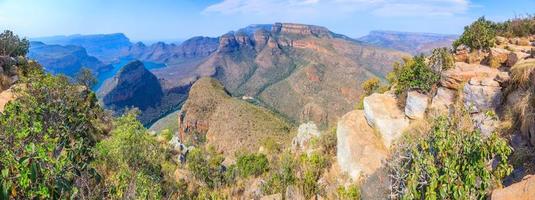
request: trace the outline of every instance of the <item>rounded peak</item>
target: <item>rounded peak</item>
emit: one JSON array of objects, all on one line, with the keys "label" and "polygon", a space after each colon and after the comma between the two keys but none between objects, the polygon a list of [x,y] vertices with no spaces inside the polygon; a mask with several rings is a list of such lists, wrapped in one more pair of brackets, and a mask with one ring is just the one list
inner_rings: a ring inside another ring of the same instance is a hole
[{"label": "rounded peak", "polygon": [[138,60],[134,60],[123,66],[119,72],[118,71],[117,75],[121,75],[127,73],[140,69],[145,70],[144,64],[140,61]]}]

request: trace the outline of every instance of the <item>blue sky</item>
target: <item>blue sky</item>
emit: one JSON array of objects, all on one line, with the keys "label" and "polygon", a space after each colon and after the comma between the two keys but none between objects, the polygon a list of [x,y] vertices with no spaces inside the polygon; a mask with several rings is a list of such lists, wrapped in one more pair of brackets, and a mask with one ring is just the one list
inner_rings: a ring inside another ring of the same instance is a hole
[{"label": "blue sky", "polygon": [[375,0],[149,0],[0,0],[0,29],[10,29],[23,36],[30,37],[57,35],[105,33],[123,32],[133,40],[163,40],[186,39],[196,35],[215,36],[252,24],[280,22],[290,22],[312,24],[324,26],[335,32],[354,37],[363,36],[371,30],[391,30],[417,32],[452,33],[460,33],[463,27],[478,17],[484,15],[490,19],[500,21],[518,15],[535,12],[535,0]]}]

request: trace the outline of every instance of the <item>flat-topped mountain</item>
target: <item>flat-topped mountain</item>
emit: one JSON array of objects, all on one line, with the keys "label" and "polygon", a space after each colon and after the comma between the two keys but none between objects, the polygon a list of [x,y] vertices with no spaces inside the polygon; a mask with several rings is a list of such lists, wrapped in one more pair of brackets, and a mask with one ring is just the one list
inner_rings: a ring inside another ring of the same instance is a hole
[{"label": "flat-topped mountain", "polygon": [[358,39],[358,40],[374,45],[386,48],[394,49],[411,53],[411,54],[428,53],[433,49],[443,47],[450,47],[454,40],[459,37],[456,35],[452,35],[429,33],[411,33],[407,32],[385,31],[372,31],[367,35]]},{"label": "flat-topped mountain", "polygon": [[84,47],[69,45],[65,46],[59,45],[48,45],[41,42],[31,42],[28,57],[36,60],[48,71],[55,74],[64,74],[72,77],[79,71],[81,67],[86,67],[97,73],[103,71],[109,70],[113,67],[109,64],[105,64],[93,56],[89,56]]}]

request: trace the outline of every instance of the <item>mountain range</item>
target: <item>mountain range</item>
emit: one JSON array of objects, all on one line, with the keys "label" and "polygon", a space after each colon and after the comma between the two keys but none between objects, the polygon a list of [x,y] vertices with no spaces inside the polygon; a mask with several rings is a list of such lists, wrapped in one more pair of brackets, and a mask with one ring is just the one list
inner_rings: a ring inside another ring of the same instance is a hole
[{"label": "mountain range", "polygon": [[412,54],[429,53],[436,48],[446,47],[450,47],[454,40],[458,39],[458,35],[450,35],[430,33],[414,33],[408,32],[386,31],[372,31],[367,35],[356,39],[367,43],[381,47],[394,49],[410,53]]},{"label": "mountain range", "polygon": [[[144,124],[151,124],[161,117],[178,109],[184,102],[193,83],[202,77],[212,77],[220,81],[232,96],[245,98],[271,110],[292,122],[313,121],[323,127],[333,125],[339,116],[353,109],[362,92],[361,82],[373,77],[384,78],[387,72],[391,70],[391,64],[405,56],[426,51],[427,47],[440,46],[448,42],[453,37],[435,34],[414,34],[391,32],[372,32],[366,37],[355,39],[332,32],[326,28],[318,26],[287,23],[277,23],[269,25],[253,25],[215,37],[194,37],[179,44],[170,44],[159,42],[148,46],[140,42],[132,43],[124,34],[59,36],[31,39],[40,41],[48,45],[78,46],[87,49],[87,54],[95,57],[103,63],[113,63],[125,59],[166,64],[166,68],[134,70],[145,74],[128,78],[155,77],[148,80],[143,79],[127,81],[125,86],[116,83],[123,78],[128,76],[123,69],[116,74],[113,81],[107,81],[98,93],[101,99],[111,96],[131,99],[126,99],[119,105],[113,101],[102,101],[107,107],[118,111],[134,106],[142,109],[141,119]],[[157,82],[162,93],[160,97],[149,103],[136,101],[137,95],[129,95],[147,81],[155,86]],[[405,49],[396,47],[404,46],[408,37],[419,48]]]}]

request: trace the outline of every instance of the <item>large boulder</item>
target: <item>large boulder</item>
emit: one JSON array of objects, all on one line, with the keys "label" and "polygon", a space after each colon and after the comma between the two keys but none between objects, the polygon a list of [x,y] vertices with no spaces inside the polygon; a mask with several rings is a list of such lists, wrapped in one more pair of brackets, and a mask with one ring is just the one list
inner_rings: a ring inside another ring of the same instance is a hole
[{"label": "large boulder", "polygon": [[454,68],[445,71],[441,74],[441,78],[440,82],[442,86],[452,89],[458,89],[462,87],[463,83],[468,81],[474,77],[484,77],[493,79],[502,80],[505,72],[501,72],[497,69],[482,65],[478,64],[469,64],[461,62],[456,62]]},{"label": "large boulder", "polygon": [[397,100],[395,96],[391,93],[387,93],[383,94],[376,93],[364,98],[363,102],[364,108],[364,113],[368,124],[377,130],[382,138],[386,147],[390,147],[394,140],[401,136],[404,130],[409,124],[409,119],[405,115],[405,114],[397,105]]},{"label": "large boulder", "polygon": [[524,178],[524,180],[520,182],[504,188],[495,190],[493,191],[490,199],[493,200],[535,200],[535,176],[529,176]]},{"label": "large boulder", "polygon": [[501,103],[503,98],[502,87],[500,87],[499,83],[490,78],[479,79],[477,78],[472,78],[465,86],[463,89],[464,100],[464,104],[468,111],[472,113],[482,112],[480,111],[495,110]]},{"label": "large boulder", "polygon": [[405,112],[406,116],[412,119],[419,119],[423,118],[427,109],[428,103],[428,96],[424,94],[422,94],[416,91],[412,91],[408,92],[406,101]]},{"label": "large boulder", "polygon": [[430,109],[431,110],[441,113],[443,112],[447,112],[452,104],[454,103],[456,95],[456,91],[443,87],[439,87],[435,96],[433,97]]},{"label": "large boulder", "polygon": [[362,110],[357,110],[349,112],[338,121],[337,132],[337,160],[340,167],[341,171],[346,172],[355,182],[362,174],[369,175],[374,174],[377,169],[381,168],[383,160],[387,159],[388,152],[382,140],[367,123]]},{"label": "large boulder", "polygon": [[486,63],[490,66],[494,68],[496,68],[500,66],[505,63],[508,59],[508,58],[510,51],[506,50],[507,49],[495,48],[491,48],[490,51],[489,55],[486,60]]},{"label": "large boulder", "polygon": [[521,60],[528,58],[530,55],[526,53],[522,52],[511,52],[508,56],[506,64],[507,67],[512,67],[518,62]]}]

